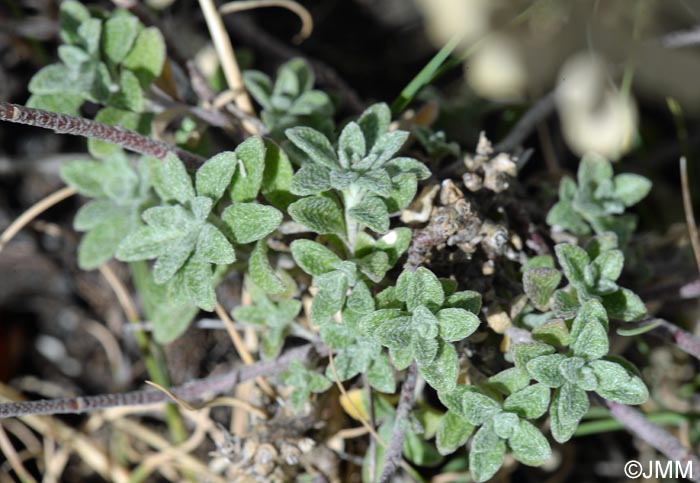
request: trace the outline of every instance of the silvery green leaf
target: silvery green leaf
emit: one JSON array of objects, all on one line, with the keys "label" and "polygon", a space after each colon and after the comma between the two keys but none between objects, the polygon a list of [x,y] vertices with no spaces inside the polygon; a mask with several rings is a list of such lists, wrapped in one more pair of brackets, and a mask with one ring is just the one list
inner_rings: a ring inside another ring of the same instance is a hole
[{"label": "silvery green leaf", "polygon": [[138,262],[130,265],[135,285],[143,303],[145,317],[153,324],[153,337],[158,343],[166,344],[178,338],[187,328],[197,313],[199,309],[187,300],[182,300],[168,296],[168,285],[159,285],[155,283],[147,266],[144,262]]},{"label": "silvery green leaf", "polygon": [[356,182],[357,186],[381,197],[389,197],[392,193],[392,181],[385,169],[380,169],[368,171],[359,176]]},{"label": "silvery green leaf", "polygon": [[290,190],[293,194],[302,196],[319,194],[330,189],[331,185],[330,172],[328,168],[322,165],[314,164],[306,164],[299,169],[294,175],[290,186]]},{"label": "silvery green leaf", "polygon": [[596,267],[601,277],[614,281],[618,279],[622,271],[624,264],[624,256],[621,250],[610,250],[602,253],[593,260],[592,265]]},{"label": "silvery green leaf", "polygon": [[115,256],[118,260],[127,262],[151,259],[155,258],[163,253],[167,244],[181,238],[183,233],[176,231],[168,231],[146,226],[138,228],[127,236],[120,244],[116,252]]},{"label": "silvery green leaf", "polygon": [[412,338],[412,348],[415,360],[419,367],[422,368],[428,366],[434,362],[439,349],[439,341],[435,338],[425,338],[417,335]]},{"label": "silvery green leaf", "polygon": [[364,135],[367,150],[373,148],[376,141],[379,137],[387,131],[391,120],[391,112],[388,106],[384,103],[377,103],[367,108],[360,117],[357,122]]},{"label": "silvery green leaf", "polygon": [[508,445],[514,457],[523,464],[530,466],[540,466],[552,456],[551,448],[548,441],[536,427],[527,421],[520,420],[514,429],[508,441]]},{"label": "silvery green leaf", "polygon": [[110,98],[110,103],[116,107],[136,112],[140,112],[144,110],[144,98],[142,89],[139,81],[134,73],[127,69],[123,69],[120,75],[119,82],[119,92]]},{"label": "silvery green leaf", "polygon": [[530,360],[540,356],[551,354],[555,352],[555,349],[549,345],[538,342],[516,344],[513,350],[513,356],[516,367],[522,368],[527,370],[527,365]]},{"label": "silvery green leaf", "polygon": [[263,140],[258,136],[254,136],[247,139],[236,148],[235,152],[239,165],[234,173],[230,187],[230,194],[233,201],[238,202],[249,202],[255,200],[262,185],[265,168],[266,150]]},{"label": "silvery green leaf", "polygon": [[216,303],[216,297],[214,291],[214,285],[212,269],[210,264],[205,262],[197,261],[190,259],[183,268],[184,284],[191,299],[197,306],[206,311],[213,311]]},{"label": "silvery green leaf", "polygon": [[[344,349],[334,356],[334,364],[337,377],[342,381],[347,380],[361,373],[367,372],[373,356],[371,349],[360,344],[355,344]],[[330,365],[326,368],[326,375],[329,379],[334,377],[333,371]]]},{"label": "silvery green leaf", "polygon": [[480,322],[477,316],[466,310],[459,308],[446,308],[439,311],[437,315],[440,336],[446,341],[459,341],[471,335],[478,327]]},{"label": "silvery green leaf", "polygon": [[96,199],[88,202],[81,207],[76,214],[73,223],[73,228],[78,231],[87,231],[97,226],[112,215],[121,213],[123,209],[113,203],[112,201],[103,199]]},{"label": "silvery green leaf", "polygon": [[194,256],[197,260],[213,264],[224,265],[233,263],[236,259],[234,250],[231,244],[221,231],[210,223],[205,223],[202,227],[198,237]]},{"label": "silvery green leaf", "polygon": [[481,295],[477,292],[469,290],[459,291],[447,296],[442,307],[451,308],[459,308],[467,310],[475,315],[479,313],[481,308]]},{"label": "silvery green leaf", "polygon": [[610,294],[602,295],[602,302],[610,317],[627,321],[632,321],[642,319],[647,313],[646,308],[640,297],[630,290],[625,288],[622,288]]},{"label": "silvery green leaf", "polygon": [[408,347],[396,348],[389,347],[390,356],[394,366],[398,370],[403,370],[409,367],[413,361],[414,357],[412,349],[409,345]]},{"label": "silvery green leaf", "polygon": [[439,309],[445,300],[444,291],[438,278],[429,270],[423,267],[419,267],[415,272],[408,270],[404,270],[397,281],[396,290],[396,294],[398,299],[406,303],[407,308],[411,310],[420,304],[424,305],[432,311]]},{"label": "silvery green leaf", "polygon": [[102,170],[101,163],[94,161],[74,161],[63,164],[60,169],[60,175],[62,180],[69,186],[74,188],[81,194],[91,197],[98,198],[104,196],[104,192],[99,174]]},{"label": "silvery green leaf", "polygon": [[614,176],[614,194],[616,198],[620,200],[628,207],[633,205],[645,198],[651,189],[652,185],[650,180],[640,175],[629,173],[625,173]]},{"label": "silvery green leaf", "polygon": [[178,238],[166,244],[162,252],[153,266],[153,278],[156,284],[163,284],[172,279],[188,260],[197,243],[197,235],[191,233],[181,238]]},{"label": "silvery green leaf", "polygon": [[301,93],[309,90],[313,87],[314,79],[313,72],[306,61],[301,58],[294,58],[280,66],[277,72],[277,77],[273,94],[278,95],[286,94],[295,97]]},{"label": "silvery green leaf", "polygon": [[267,254],[268,248],[264,239],[257,242],[251,254],[248,262],[249,268],[249,275],[255,284],[267,293],[273,295],[284,293],[286,287],[284,283],[276,273],[270,264]]},{"label": "silvery green leaf", "polygon": [[589,404],[586,392],[570,384],[566,384],[555,391],[550,409],[550,418],[551,432],[553,437],[557,442],[562,443],[568,441],[576,430],[582,417],[588,412]]},{"label": "silvery green leaf", "polygon": [[163,231],[170,231],[182,236],[194,228],[196,223],[190,212],[189,212],[179,205],[163,205],[153,207],[146,210],[142,215],[145,222],[150,226]]},{"label": "silvery green leaf", "polygon": [[434,445],[426,441],[426,437],[416,431],[407,431],[403,449],[403,454],[407,461],[417,466],[426,467],[431,467],[438,466],[443,460],[442,456],[438,453]]},{"label": "silvery green leaf", "polygon": [[449,410],[441,419],[436,432],[436,446],[441,455],[447,455],[452,453],[465,444],[473,432],[475,428],[468,420]]},{"label": "silvery green leaf", "polygon": [[[582,370],[585,368],[586,360],[580,357],[573,356],[567,357],[559,364],[559,371],[566,381],[577,386],[582,374]],[[582,387],[581,389],[586,390]]]},{"label": "silvery green leaf", "polygon": [[268,110],[272,108],[270,100],[271,99],[273,86],[270,77],[266,74],[260,71],[248,70],[243,73],[243,79],[245,87],[251,95],[263,108]]},{"label": "silvery green leaf", "polygon": [[[410,353],[413,354],[413,347],[412,343],[413,335],[413,328],[410,317],[406,316],[402,316],[389,319],[380,323],[372,333],[379,343],[391,349],[400,350],[406,350],[410,348]],[[374,322],[373,319],[368,322]]]},{"label": "silvery green leaf", "polygon": [[286,136],[294,145],[305,153],[315,163],[323,165],[329,168],[333,168],[338,166],[338,162],[335,151],[327,137],[318,131],[309,127],[301,126],[285,130]]},{"label": "silvery green leaf", "polygon": [[598,382],[597,393],[606,399],[623,404],[636,405],[644,403],[649,397],[648,390],[642,380],[637,376],[629,372],[620,364],[612,361],[604,360],[591,361],[589,365],[597,378]]},{"label": "silvery green leaf", "polygon": [[79,41],[78,28],[82,23],[90,18],[90,12],[81,2],[73,0],[69,0],[61,3],[59,16],[60,34],[63,41],[68,44],[74,44]]},{"label": "silvery green leaf", "polygon": [[287,206],[297,198],[291,194],[291,185],[294,173],[291,163],[286,153],[275,144],[271,142],[266,142],[265,168],[261,185],[261,191],[265,197],[271,204],[280,209],[286,210]]},{"label": "silvery green leaf", "polygon": [[570,335],[568,327],[563,319],[552,319],[539,326],[534,328],[532,332],[533,339],[551,345],[564,347],[570,345]]},{"label": "silvery green leaf", "polygon": [[76,75],[71,72],[69,68],[62,64],[52,64],[41,68],[32,78],[29,83],[28,88],[31,93],[38,95],[52,95],[56,94],[60,95],[71,94],[79,95],[84,94],[83,87],[76,80]]},{"label": "silvery green leaf", "polygon": [[401,157],[392,159],[386,163],[385,167],[391,176],[395,176],[404,173],[409,173],[414,175],[417,179],[422,180],[427,179],[431,173],[427,166],[423,163],[413,158],[405,157]]},{"label": "silvery green leaf", "polygon": [[408,248],[410,244],[412,233],[410,229],[405,227],[401,227],[390,231],[376,241],[375,248],[388,254],[388,262],[390,267],[394,266],[398,260]]},{"label": "silvery green leaf", "polygon": [[608,336],[604,326],[596,320],[589,320],[576,332],[577,336],[571,340],[571,348],[574,354],[578,357],[582,357],[588,360],[594,360],[600,358],[608,353],[609,347]]},{"label": "silvery green leaf", "polygon": [[123,61],[131,49],[139,33],[140,27],[138,18],[130,14],[120,14],[110,17],[104,24],[102,39],[102,49],[106,58],[113,64],[118,64]]},{"label": "silvery green leaf", "polygon": [[513,393],[505,399],[503,406],[504,409],[515,413],[523,418],[530,419],[536,419],[542,416],[547,411],[550,402],[551,390],[547,385],[541,383],[528,386]]},{"label": "silvery green leaf", "polygon": [[450,391],[456,387],[457,379],[459,371],[459,361],[454,346],[438,339],[439,347],[437,355],[431,364],[427,366],[423,366],[419,368],[421,374],[429,385],[438,391]]},{"label": "silvery green leaf", "polygon": [[290,248],[293,257],[298,266],[307,273],[314,276],[329,272],[335,268],[336,264],[341,261],[339,257],[329,249],[318,243],[308,240],[300,239],[292,242]]},{"label": "silvery green leaf", "polygon": [[573,322],[570,336],[573,345],[583,328],[590,323],[597,323],[603,326],[604,332],[606,332],[609,326],[608,317],[605,307],[596,299],[590,299],[583,304]]},{"label": "silvery green leaf", "polygon": [[392,367],[387,356],[383,353],[379,353],[372,361],[367,374],[368,381],[371,386],[378,391],[391,394],[395,392],[396,386]]},{"label": "silvery green leaf", "polygon": [[510,412],[504,411],[494,415],[491,421],[493,425],[494,430],[499,437],[503,439],[508,439],[519,423],[519,419],[517,415]]},{"label": "silvery green leaf", "polygon": [[389,214],[386,206],[380,198],[368,195],[359,203],[348,210],[349,215],[355,220],[365,225],[372,230],[379,233],[386,233],[389,228]]},{"label": "silvery green leaf", "polygon": [[492,424],[486,424],[477,431],[472,441],[469,456],[469,469],[471,477],[478,483],[486,481],[493,477],[501,466],[506,452],[506,443],[495,432]]},{"label": "silvery green leaf", "polygon": [[288,211],[290,215],[295,221],[304,225],[319,234],[335,234],[342,237],[345,237],[345,223],[343,213],[338,203],[334,198],[320,195],[303,198],[289,205]]},{"label": "silvery green leaf", "polygon": [[359,174],[358,172],[351,170],[347,170],[340,168],[335,169],[331,169],[329,177],[330,186],[334,189],[339,191],[343,191],[348,189],[358,180]]},{"label": "silvery green leaf", "polygon": [[214,204],[211,198],[204,196],[196,196],[190,203],[190,211],[195,221],[200,224],[205,222],[208,218],[212,211]]},{"label": "silvery green leaf", "polygon": [[450,391],[443,391],[438,393],[438,397],[441,403],[450,411],[462,417],[466,417],[466,413],[464,409],[465,393],[470,392],[476,392],[481,394],[480,390],[472,386],[468,386],[460,384]]},{"label": "silvery green leaf", "polygon": [[389,264],[389,257],[384,251],[376,251],[360,258],[356,259],[357,266],[369,279],[378,284],[384,277],[386,273],[391,267]]},{"label": "silvery green leaf", "polygon": [[85,50],[93,56],[97,56],[100,44],[101,37],[102,35],[103,25],[102,21],[96,18],[89,18],[81,23],[81,24],[78,28],[78,45],[85,48]]},{"label": "silvery green leaf", "polygon": [[398,152],[408,139],[409,132],[397,130],[384,133],[378,137],[372,146],[368,155],[369,158],[373,158],[373,167],[378,168],[384,165],[392,156]]},{"label": "silvery green leaf", "polygon": [[556,316],[566,319],[574,317],[580,309],[580,304],[577,291],[572,285],[566,288],[556,290],[554,294],[554,300],[553,311]]},{"label": "silvery green leaf", "polygon": [[365,139],[361,129],[356,122],[350,122],[343,128],[338,141],[338,152],[340,165],[346,168],[355,162],[364,158],[366,153],[366,148]]},{"label": "silvery green leaf", "polygon": [[380,309],[372,312],[362,317],[359,324],[362,331],[366,334],[373,337],[375,336],[378,329],[384,324],[397,317],[402,316],[403,313],[400,309]]},{"label": "silvery green leaf", "polygon": [[373,300],[371,292],[365,283],[360,281],[355,284],[352,292],[347,299],[347,307],[357,313],[363,315],[373,312],[375,308],[374,300]]},{"label": "silvery green leaf", "polygon": [[63,114],[78,116],[78,110],[84,102],[84,97],[80,94],[48,94],[46,95],[32,94],[26,103],[27,107]]},{"label": "silvery green leaf", "polygon": [[287,111],[289,115],[302,116],[314,115],[314,114],[331,117],[334,110],[332,102],[329,96],[325,92],[317,90],[309,90],[311,91],[304,92],[294,101],[288,111]]},{"label": "silvery green leaf", "polygon": [[584,277],[584,272],[587,266],[590,262],[588,255],[584,249],[577,246],[566,243],[560,243],[555,246],[555,252],[560,265],[561,265],[567,278],[572,285],[578,289],[580,289],[585,286]]},{"label": "silvery green leaf", "polygon": [[163,201],[175,200],[182,204],[185,204],[193,199],[195,194],[191,179],[188,174],[183,164],[175,154],[169,153],[166,158],[167,159],[157,166],[153,175],[153,185],[155,190]]},{"label": "silvery green leaf", "polygon": [[110,214],[110,216],[103,218],[102,222],[91,228],[89,232],[82,237],[78,250],[78,264],[81,269],[86,270],[91,270],[97,268],[111,258],[122,240],[131,231],[134,226],[133,217],[128,213],[121,212],[117,211]]},{"label": "silvery green leaf", "polygon": [[58,55],[61,60],[69,69],[78,70],[82,64],[90,60],[91,58],[87,52],[81,48],[73,45],[62,45],[58,47]]},{"label": "silvery green leaf", "polygon": [[560,200],[551,208],[546,217],[546,221],[549,226],[555,227],[559,227],[576,235],[581,236],[589,234],[591,230],[589,226],[586,222],[574,209],[570,201]]},{"label": "silvery green leaf", "polygon": [[572,384],[568,383],[558,389],[559,393],[559,400],[557,401],[559,412],[559,418],[561,422],[568,423],[579,422],[584,415],[588,412],[589,406],[589,402],[588,397],[585,391]]},{"label": "silvery green leaf", "polygon": [[415,175],[408,173],[400,174],[392,178],[392,189],[391,196],[386,199],[387,208],[390,213],[394,213],[399,212],[409,205],[416,195],[417,189],[417,181]]},{"label": "silvery green leaf", "polygon": [[500,372],[488,379],[488,385],[502,393],[507,394],[511,394],[527,387],[531,378],[526,370],[516,367],[511,367]]},{"label": "silvery green leaf", "polygon": [[537,308],[544,311],[548,305],[555,290],[561,281],[561,274],[558,270],[550,268],[539,267],[526,269],[523,275],[523,285],[525,293]]},{"label": "silvery green leaf", "polygon": [[125,154],[121,150],[108,155],[102,162],[102,167],[99,171],[99,175],[102,181],[105,195],[116,203],[123,205],[128,204],[128,200],[132,200],[138,195],[137,190],[139,183],[139,176],[133,168]]},{"label": "silvery green leaf", "polygon": [[597,154],[586,154],[580,162],[577,176],[579,185],[584,186],[594,184],[598,184],[606,180],[610,180],[613,175],[612,167],[609,161]]},{"label": "silvery green leaf", "polygon": [[234,152],[226,151],[218,154],[208,160],[197,170],[195,180],[196,191],[199,196],[206,196],[215,201],[219,200],[230,183],[234,172],[236,168],[236,156]]},{"label": "silvery green leaf", "polygon": [[128,54],[123,62],[123,66],[133,72],[138,79],[142,87],[145,88],[161,75],[166,58],[166,47],[164,39],[160,31],[154,27],[149,27],[141,30]]},{"label": "silvery green leaf", "polygon": [[561,363],[567,358],[564,354],[553,354],[541,355],[533,358],[528,361],[525,367],[530,376],[539,382],[547,386],[554,388],[559,387],[564,384],[565,380],[560,370]]},{"label": "silvery green leaf", "polygon": [[346,299],[346,294],[348,287],[348,282],[347,277],[341,272],[336,270],[314,277],[314,283],[319,289],[313,300],[311,310],[311,320],[316,326],[326,322],[342,309]]},{"label": "silvery green leaf", "polygon": [[255,203],[235,203],[222,212],[222,219],[230,231],[233,236],[233,241],[238,244],[247,244],[262,239],[271,233],[278,227],[282,220],[283,216],[281,212],[275,208],[267,205],[263,205]]}]

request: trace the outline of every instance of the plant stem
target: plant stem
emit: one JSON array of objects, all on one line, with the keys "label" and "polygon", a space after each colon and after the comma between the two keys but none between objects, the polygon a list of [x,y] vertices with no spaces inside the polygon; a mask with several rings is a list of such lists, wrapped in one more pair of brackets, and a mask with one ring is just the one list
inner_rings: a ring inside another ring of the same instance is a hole
[{"label": "plant stem", "polygon": [[402,388],[400,395],[400,399],[397,407],[391,439],[389,446],[384,456],[384,464],[379,483],[386,483],[390,481],[399,466],[407,428],[407,420],[414,401],[417,376],[417,367],[414,361],[409,367]]},{"label": "plant stem", "polygon": [[[169,402],[171,398],[165,393],[156,389],[150,389],[116,394],[105,394],[92,396],[6,403],[0,405],[0,419],[33,415],[82,413],[123,406],[141,406]],[[278,374],[285,370],[293,360],[299,360],[306,363],[315,357],[328,355],[328,348],[324,345],[307,344],[287,351],[275,360],[264,361],[234,369],[226,373],[192,381],[170,389],[173,394],[184,400],[198,399],[213,394],[228,392],[238,384],[265,375]]]},{"label": "plant stem", "polygon": [[[142,330],[135,330],[134,336],[139,347],[146,368],[150,378],[160,385],[167,386],[171,385],[166,361],[161,347],[151,340],[149,334]],[[139,314],[126,288],[107,264],[100,266],[100,272],[114,292],[129,324],[139,324]],[[187,433],[181,416],[176,405],[170,404],[165,407],[166,420],[173,442],[180,443],[187,439]],[[132,273],[135,279],[142,274],[137,270],[146,270],[145,262],[132,264]]]},{"label": "plant stem", "polygon": [[75,135],[102,140],[122,147],[128,150],[163,160],[170,153],[177,154],[189,170],[194,170],[205,161],[199,156],[181,149],[125,129],[120,126],[111,126],[83,118],[36,109],[6,102],[0,102],[0,120],[50,129],[57,133]]}]

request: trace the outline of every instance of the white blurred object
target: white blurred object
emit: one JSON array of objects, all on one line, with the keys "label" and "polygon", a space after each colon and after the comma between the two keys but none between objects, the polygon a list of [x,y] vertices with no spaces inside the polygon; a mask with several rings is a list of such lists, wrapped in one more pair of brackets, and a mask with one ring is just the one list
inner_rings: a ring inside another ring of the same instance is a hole
[{"label": "white blurred object", "polygon": [[467,80],[476,93],[485,98],[495,101],[509,101],[516,100],[522,97],[527,85],[527,71],[516,43],[508,36],[494,33],[482,42],[470,60],[465,64]]},{"label": "white blurred object", "polygon": [[556,102],[562,124],[564,136],[570,148],[579,155],[592,151],[612,160],[618,159],[631,148],[637,128],[638,118],[636,104],[630,96],[625,95],[611,85],[604,60],[589,52],[577,54],[569,59],[561,69],[556,94]]},{"label": "white blurred object", "polygon": [[462,38],[464,43],[469,43],[480,38],[490,30],[490,14],[493,2],[486,0],[416,0],[417,4],[426,17],[427,32],[433,42],[437,45],[443,45],[456,36]]}]

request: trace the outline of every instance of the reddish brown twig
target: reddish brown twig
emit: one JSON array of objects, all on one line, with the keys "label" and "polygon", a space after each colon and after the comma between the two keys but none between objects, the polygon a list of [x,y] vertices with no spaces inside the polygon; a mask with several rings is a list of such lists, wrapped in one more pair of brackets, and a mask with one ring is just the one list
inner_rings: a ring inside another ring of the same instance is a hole
[{"label": "reddish brown twig", "polygon": [[384,456],[384,460],[383,469],[379,479],[379,483],[384,483],[389,482],[395,473],[401,461],[402,450],[404,444],[408,421],[407,420],[414,401],[417,376],[417,368],[415,362],[409,366],[402,388],[400,395],[400,399],[397,407],[391,439],[389,446]]},{"label": "reddish brown twig", "polygon": [[[0,405],[0,419],[30,415],[51,414],[81,413],[122,406],[139,406],[170,402],[170,396],[159,390],[142,390],[123,393],[70,398],[6,403]],[[270,361],[262,361],[235,369],[225,374],[192,381],[169,390],[182,400],[196,399],[229,391],[239,383],[266,375],[278,374],[286,369],[290,362],[294,360],[308,361],[316,355],[325,356],[329,352],[325,346],[315,347],[312,343],[290,350],[277,359]]]},{"label": "reddish brown twig", "polygon": [[40,127],[53,130],[58,133],[74,135],[97,139],[118,145],[128,150],[160,159],[165,159],[168,153],[174,153],[179,156],[188,169],[194,170],[203,163],[203,159],[199,156],[131,131],[125,129],[120,126],[111,126],[83,118],[40,110],[6,102],[0,102],[0,120]]}]

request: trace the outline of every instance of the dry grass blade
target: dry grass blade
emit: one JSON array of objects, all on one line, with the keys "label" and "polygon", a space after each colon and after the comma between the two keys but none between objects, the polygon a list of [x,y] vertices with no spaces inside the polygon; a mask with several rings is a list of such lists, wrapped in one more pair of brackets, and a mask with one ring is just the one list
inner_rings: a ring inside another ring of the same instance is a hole
[{"label": "dry grass blade", "polygon": [[[223,24],[221,17],[212,0],[199,0],[199,4],[204,16],[227,83],[230,89],[236,94],[235,103],[240,109],[249,114],[254,114],[252,103],[243,83],[242,76],[235,57],[232,44]],[[247,121],[243,121],[244,128],[251,134],[257,134],[257,126]]]},{"label": "dry grass blade", "polygon": [[[217,302],[215,306],[215,311],[225,324],[227,331],[240,357],[246,365],[250,365],[254,363],[254,359],[246,347],[241,337],[235,328],[233,322],[221,304]],[[261,377],[257,377],[256,381],[261,389],[269,396],[273,399],[275,396],[275,392],[269,384]]]},{"label": "dry grass blade", "polygon": [[340,392],[344,396],[355,412],[359,421],[372,436],[383,448],[388,447],[386,443],[376,431],[362,415],[362,411],[357,407],[347,393],[338,376],[334,362],[333,353],[333,348],[329,347],[329,365],[330,365],[334,380]]},{"label": "dry grass blade", "polygon": [[1,424],[0,425],[0,448],[4,454],[12,468],[21,481],[26,482],[31,482],[36,483],[36,481],[24,467],[20,458]]},{"label": "dry grass blade", "polygon": [[269,7],[278,7],[285,8],[298,16],[302,23],[301,29],[294,38],[294,42],[298,43],[308,38],[311,34],[313,30],[313,19],[310,13],[306,8],[295,1],[291,0],[243,0],[239,1],[229,2],[221,6],[219,10],[222,15],[253,9]]},{"label": "dry grass blade", "polygon": [[231,397],[218,397],[203,403],[193,405],[180,398],[167,389],[160,385],[151,381],[144,381],[149,385],[165,393],[179,405],[185,409],[192,411],[197,411],[202,409],[220,406],[228,406],[243,409],[253,415],[261,419],[267,419],[268,417],[266,413],[262,410],[245,401]]},{"label": "dry grass blade", "polygon": [[681,182],[682,190],[682,195],[687,227],[689,231],[689,234],[692,247],[699,274],[700,274],[700,239],[698,235],[698,229],[696,225],[689,184],[687,169],[687,160],[683,155],[680,159]]},{"label": "dry grass blade", "polygon": [[11,224],[5,229],[0,237],[0,250],[23,228],[42,213],[62,201],[78,192],[72,187],[65,187],[49,195],[36,203],[24,212]]}]

